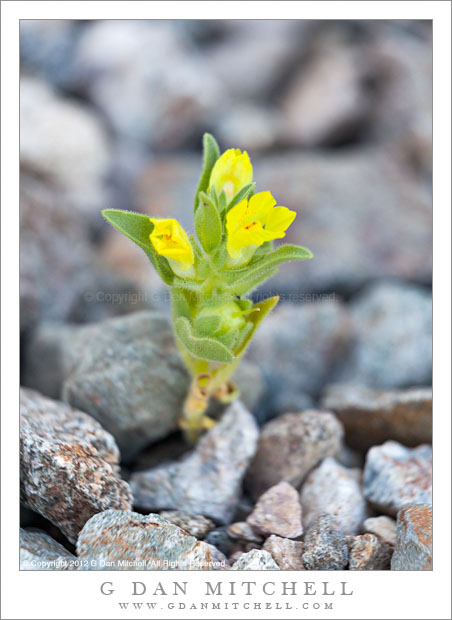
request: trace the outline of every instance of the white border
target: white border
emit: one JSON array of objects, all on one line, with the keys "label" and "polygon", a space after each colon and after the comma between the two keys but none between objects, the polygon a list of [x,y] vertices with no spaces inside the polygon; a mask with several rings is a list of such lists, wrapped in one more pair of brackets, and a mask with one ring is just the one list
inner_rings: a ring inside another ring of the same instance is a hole
[{"label": "white border", "polygon": [[[2,618],[69,618],[156,617],[156,612],[119,613],[98,591],[101,582],[111,580],[118,584],[128,584],[134,579],[149,582],[175,580],[188,581],[192,594],[209,578],[262,581],[347,581],[356,593],[344,602],[338,598],[335,610],[326,612],[312,610],[209,612],[201,617],[228,618],[232,617],[293,618],[398,618],[403,619],[450,618],[449,598],[450,580],[450,380],[451,373],[450,354],[450,287],[451,279],[450,256],[451,201],[450,182],[451,157],[450,144],[451,127],[450,120],[450,2],[185,2],[3,2],[2,7],[2,275],[2,471],[3,475],[2,494],[2,569],[3,595]],[[180,19],[211,18],[323,19],[434,19],[434,491],[434,572],[322,573],[234,573],[161,573],[19,572],[17,568],[18,544],[16,533],[18,524],[18,421],[17,408],[19,375],[18,188],[18,70],[18,20],[36,18],[91,19],[172,18]],[[178,617],[199,618],[199,611],[158,610],[157,617],[166,618]],[[249,597],[235,597],[235,601],[248,601]]]}]

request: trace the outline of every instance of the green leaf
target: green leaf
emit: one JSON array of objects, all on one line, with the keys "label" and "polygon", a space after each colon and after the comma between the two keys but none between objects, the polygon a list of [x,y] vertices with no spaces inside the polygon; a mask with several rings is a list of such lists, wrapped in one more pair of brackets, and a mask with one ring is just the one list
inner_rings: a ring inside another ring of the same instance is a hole
[{"label": "green leaf", "polygon": [[222,275],[228,284],[228,288],[240,295],[247,291],[247,281],[253,288],[256,286],[253,281],[262,281],[266,279],[265,274],[272,270],[272,273],[266,277],[270,277],[276,273],[273,268],[287,261],[308,259],[313,257],[312,253],[307,249],[296,245],[284,245],[267,254],[257,261],[243,268],[234,270],[223,271]]},{"label": "green leaf", "polygon": [[200,194],[200,205],[194,216],[194,221],[195,231],[200,242],[204,250],[209,254],[217,248],[221,239],[222,231],[222,226],[220,217],[215,205],[207,195],[202,192]]},{"label": "green leaf", "polygon": [[223,189],[222,189],[218,197],[218,204],[219,212],[222,213],[226,208],[227,204],[227,200],[226,195]]},{"label": "green leaf", "polygon": [[198,337],[193,334],[191,323],[186,317],[179,317],[174,324],[175,333],[177,337],[190,354],[199,359],[227,364],[233,361],[234,357],[229,349],[217,340],[206,337]]},{"label": "green leaf", "polygon": [[152,233],[154,226],[147,215],[133,212],[113,209],[105,209],[101,213],[107,221],[126,236],[143,249],[154,267],[162,279],[166,284],[171,285],[174,279],[174,275],[166,259],[156,253],[150,240],[149,235]]},{"label": "green leaf", "polygon": [[172,316],[174,322],[179,316],[185,317],[190,320],[191,314],[189,303],[185,294],[183,290],[179,289],[171,288],[170,291],[171,298]]},{"label": "green leaf", "polygon": [[202,336],[209,336],[213,335],[217,332],[220,327],[221,320],[220,316],[216,315],[211,315],[207,316],[196,317],[194,324],[194,328],[197,333]]},{"label": "green leaf", "polygon": [[228,211],[240,202],[249,196],[254,190],[257,183],[253,182],[246,185],[236,194],[228,205],[227,210]]},{"label": "green leaf", "polygon": [[205,133],[203,137],[203,149],[204,155],[203,168],[194,200],[194,212],[196,213],[199,205],[198,200],[199,192],[208,190],[211,173],[215,163],[221,154],[217,143],[211,134]]},{"label": "green leaf", "polygon": [[240,330],[239,337],[236,343],[235,342],[235,347],[240,351],[243,344],[253,328],[253,323],[249,321],[247,321],[244,327]]},{"label": "green leaf", "polygon": [[280,268],[276,267],[272,269],[262,270],[256,273],[245,274],[239,281],[233,283],[228,286],[228,291],[236,295],[242,295],[251,291],[263,282],[277,274]]},{"label": "green leaf", "polygon": [[239,334],[239,330],[237,329],[233,329],[220,336],[217,336],[217,339],[221,342],[227,347],[232,350],[238,338]]}]

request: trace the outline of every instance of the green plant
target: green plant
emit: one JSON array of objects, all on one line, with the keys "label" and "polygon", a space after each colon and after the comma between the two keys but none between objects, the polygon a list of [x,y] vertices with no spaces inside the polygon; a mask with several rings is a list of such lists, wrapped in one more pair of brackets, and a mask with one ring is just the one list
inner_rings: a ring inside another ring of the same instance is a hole
[{"label": "green plant", "polygon": [[229,149],[220,156],[218,145],[211,135],[204,134],[204,165],[194,201],[194,228],[197,238],[188,235],[175,219],[161,219],[126,211],[107,209],[102,212],[107,221],[141,247],[171,293],[173,330],[181,355],[193,378],[180,423],[190,441],[195,441],[204,429],[210,428],[214,423],[205,413],[211,396],[227,403],[238,394],[230,379],[261,322],[277,303],[279,297],[272,297],[255,304],[248,296],[260,284],[277,273],[280,264],[287,261],[312,258],[311,251],[296,245],[284,245],[274,250],[273,240],[282,238],[297,214],[285,207],[278,206],[270,191],[255,193],[252,166],[247,153],[236,149]]}]

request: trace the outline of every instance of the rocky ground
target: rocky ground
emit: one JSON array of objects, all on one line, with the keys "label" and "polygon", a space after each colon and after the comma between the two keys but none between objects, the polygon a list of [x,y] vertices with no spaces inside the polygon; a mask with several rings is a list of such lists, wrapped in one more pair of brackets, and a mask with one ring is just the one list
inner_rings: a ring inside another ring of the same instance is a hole
[{"label": "rocky ground", "polygon": [[[432,569],[431,134],[431,27],[427,22],[315,22],[291,21],[82,22],[36,20],[21,22],[21,401],[21,564],[23,569],[72,570],[120,569],[319,570],[428,570]],[[311,248],[316,258],[302,265],[288,264],[259,293],[281,294],[280,306],[265,321],[236,377],[241,399],[217,414],[220,422],[193,448],[184,443],[176,425],[190,380],[175,347],[168,318],[168,296],[146,260],[133,245],[101,220],[100,210],[106,206],[177,218],[189,228],[192,196],[199,176],[201,134],[212,130],[223,146],[246,148],[252,156],[259,189],[271,189],[279,202],[299,212],[288,239]]]}]

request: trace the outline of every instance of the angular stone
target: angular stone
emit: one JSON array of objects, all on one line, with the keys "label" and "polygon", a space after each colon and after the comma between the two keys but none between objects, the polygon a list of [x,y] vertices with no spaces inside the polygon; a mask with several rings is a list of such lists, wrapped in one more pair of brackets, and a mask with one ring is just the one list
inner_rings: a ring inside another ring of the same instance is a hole
[{"label": "angular stone", "polygon": [[306,533],[304,541],[304,551],[302,557],[306,570],[343,570],[347,566],[348,558],[348,547],[344,536],[338,528],[334,518],[329,515],[323,515],[318,517],[314,520]]},{"label": "angular stone", "polygon": [[431,384],[432,374],[432,292],[416,285],[393,282],[381,282],[368,287],[353,300],[350,307],[354,330],[354,344],[348,356],[344,359],[337,377],[337,381],[385,389],[404,388],[418,385],[427,386]]},{"label": "angular stone", "polygon": [[225,555],[218,549],[213,545],[206,542],[206,544],[209,550],[210,556],[209,570],[229,570],[231,567],[230,563]]},{"label": "angular stone", "polygon": [[355,571],[366,570],[389,570],[394,547],[373,534],[365,534],[361,536],[349,537],[348,541],[349,547],[349,570]]},{"label": "angular stone", "polygon": [[364,532],[374,534],[376,535],[384,541],[389,543],[394,546],[396,542],[396,521],[388,516],[380,516],[376,517],[372,517],[365,520],[363,524],[363,528]]},{"label": "angular stone", "polygon": [[109,508],[128,510],[131,506],[131,494],[127,483],[117,476],[119,453],[113,438],[94,420],[87,415],[64,404],[52,401],[31,390],[22,389],[20,397],[20,415],[21,501],[26,506],[46,517],[55,525],[73,542],[87,520],[95,514]]},{"label": "angular stone", "polygon": [[332,456],[340,449],[343,433],[342,425],[332,413],[324,411],[309,410],[298,413],[291,413],[281,416],[265,425],[262,429],[256,455],[251,464],[246,477],[246,483],[253,497],[257,499],[265,490],[283,480],[298,488],[308,472],[327,456]]},{"label": "angular stone", "polygon": [[242,554],[232,566],[231,570],[281,570],[268,551],[255,549],[243,554]]},{"label": "angular stone", "polygon": [[87,412],[102,424],[115,438],[120,448],[122,457],[127,460],[136,455],[146,444],[164,437],[176,428],[189,384],[189,376],[177,350],[168,318],[155,312],[142,312],[86,326],[57,326],[53,324],[44,325],[36,333],[30,346],[26,372],[27,386],[40,389],[55,397],[62,396],[64,400],[73,406]]},{"label": "angular stone", "polygon": [[[316,399],[326,383],[331,380],[335,366],[344,356],[350,343],[351,327],[347,310],[343,304],[333,299],[327,299],[304,304],[290,303],[282,304],[267,317],[260,327],[259,337],[253,341],[247,354],[248,359],[253,360],[261,369],[267,382],[267,390],[258,412],[259,420],[264,421],[282,414],[312,408],[313,399]],[[290,264],[282,266],[281,274]],[[283,295],[282,299],[291,299]],[[304,263],[299,269],[304,269]],[[278,293],[280,291],[278,279]]]},{"label": "angular stone", "polygon": [[371,448],[367,454],[363,482],[364,493],[368,501],[380,511],[394,517],[399,509],[408,504],[430,504],[432,500],[432,448],[428,445],[422,445],[413,449],[409,449],[393,441],[388,441],[382,445]]},{"label": "angular stone", "polygon": [[328,387],[322,400],[322,406],[334,412],[344,425],[345,431],[345,440],[347,444],[357,449],[364,450],[374,445],[381,444],[388,440],[394,440],[399,441],[408,446],[416,446],[422,443],[429,443],[432,439],[432,388],[414,388],[405,390],[383,391],[375,390],[361,386],[345,385],[333,385]]},{"label": "angular stone", "polygon": [[[207,544],[198,540],[156,514],[143,515],[128,511],[108,510],[94,516],[86,523],[77,540],[77,553],[81,561],[80,570],[209,570],[210,552]],[[88,567],[83,564],[86,560]]]},{"label": "angular stone", "polygon": [[220,523],[229,523],[239,502],[242,478],[249,463],[255,452],[258,438],[258,429],[253,417],[240,402],[236,401],[227,410],[218,424],[201,439],[194,450],[179,461],[158,467],[148,471],[133,473],[130,483],[133,491],[135,505],[150,510],[172,509],[204,515]]},{"label": "angular stone", "polygon": [[431,505],[424,504],[414,505],[413,504],[402,507],[397,516],[397,537],[395,549],[391,564],[391,570],[432,570],[432,509]]},{"label": "angular stone", "polygon": [[356,470],[350,470],[340,465],[332,458],[326,458],[318,468],[311,472],[302,487],[301,492],[301,499],[304,527],[308,528],[316,518],[323,514],[327,514],[333,516],[338,527],[344,535],[354,535],[358,533],[366,516],[366,503],[358,480],[356,476]]},{"label": "angular stone", "polygon": [[68,550],[45,533],[37,530],[27,530],[20,528],[20,570],[75,570],[77,565],[77,558],[72,554]]},{"label": "angular stone", "polygon": [[303,546],[302,542],[288,539],[273,535],[271,535],[266,540],[262,548],[264,550],[269,552],[281,570],[304,570],[305,568],[302,560]]},{"label": "angular stone", "polygon": [[233,541],[230,537],[227,532],[228,527],[222,526],[212,530],[207,534],[206,538],[206,542],[211,545],[216,547],[219,551],[221,553],[228,557],[232,554],[234,545]]},{"label": "angular stone", "polygon": [[198,539],[203,539],[210,530],[214,529],[215,525],[211,520],[206,518],[202,515],[198,514],[195,515],[178,511],[162,511],[159,515],[163,518],[182,529],[192,536],[196,537]]},{"label": "angular stone", "polygon": [[261,545],[263,541],[263,537],[249,524],[246,522],[237,522],[228,526],[227,531],[228,536],[232,539],[242,541],[254,543]]},{"label": "angular stone", "polygon": [[301,508],[298,492],[292,485],[285,481],[281,481],[276,485],[267,490],[259,499],[252,513],[248,516],[247,521],[250,526],[265,536],[274,534],[284,538],[299,538],[303,532]]}]

